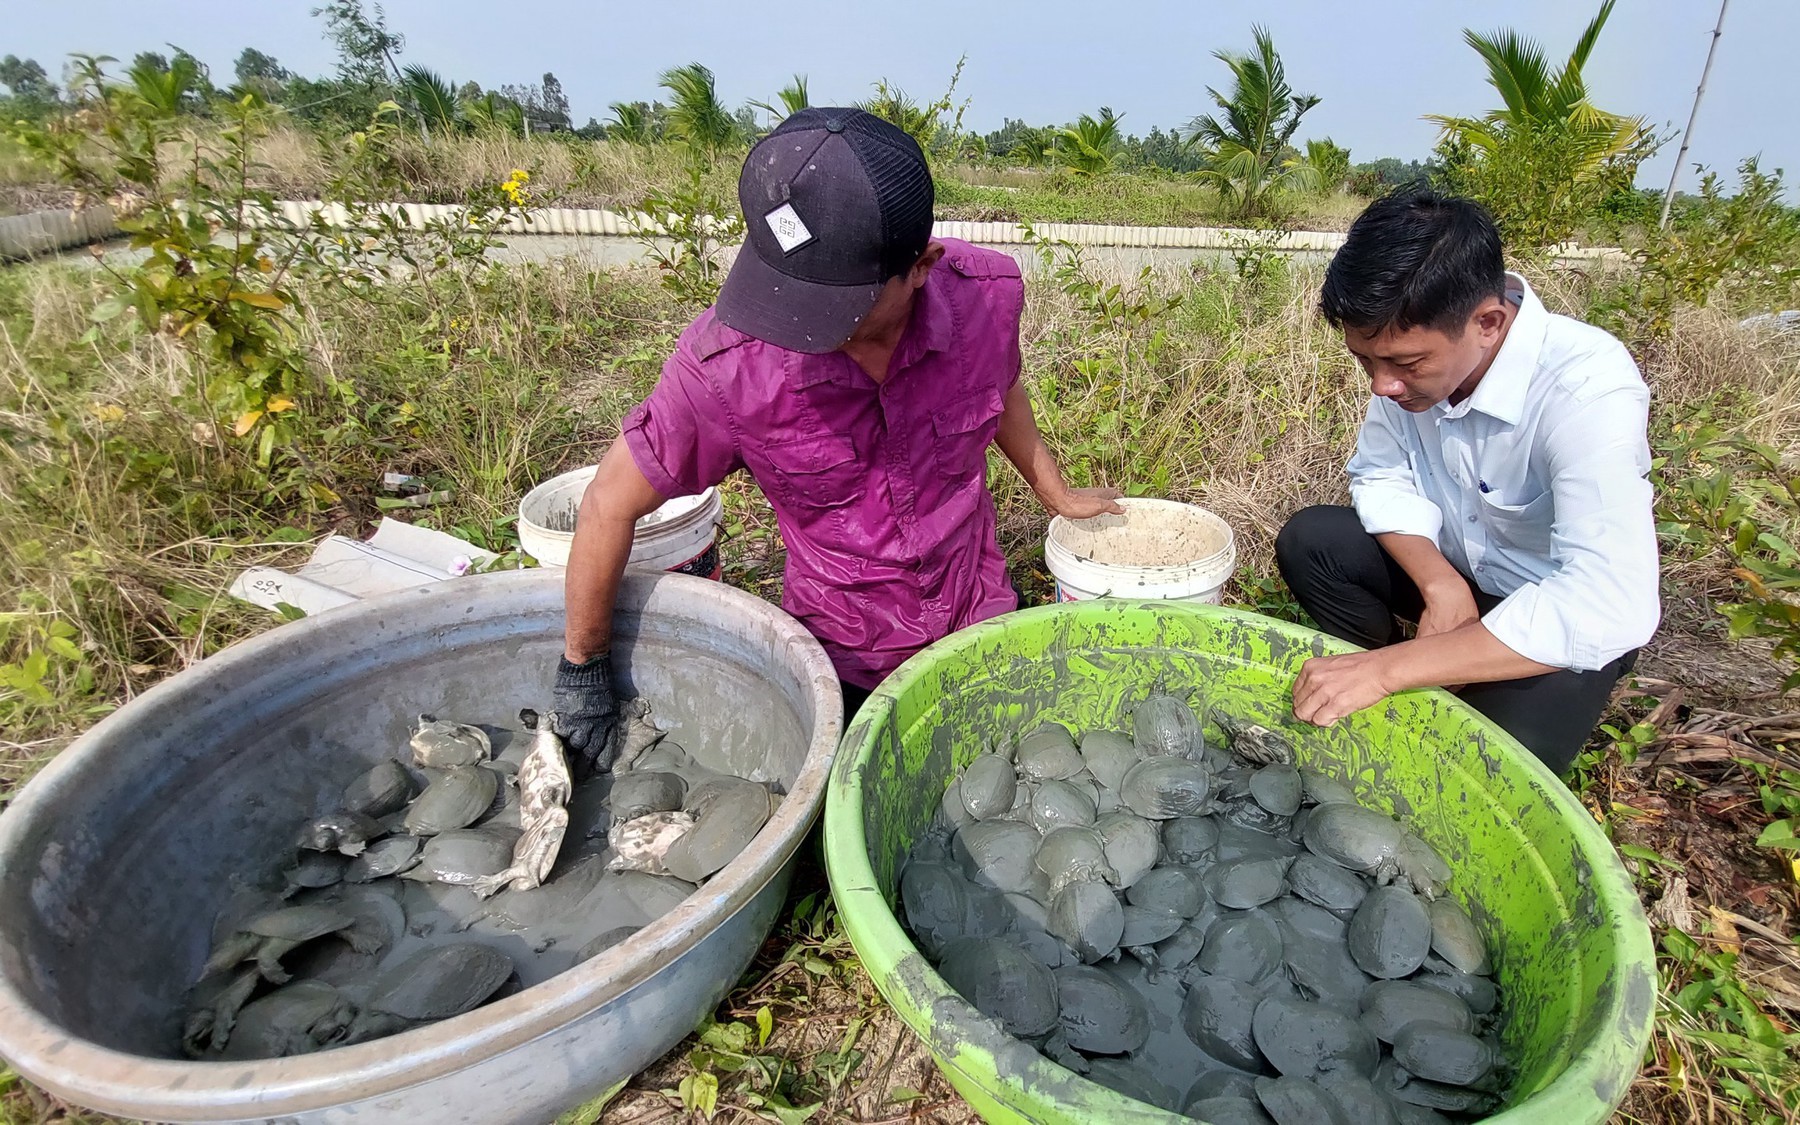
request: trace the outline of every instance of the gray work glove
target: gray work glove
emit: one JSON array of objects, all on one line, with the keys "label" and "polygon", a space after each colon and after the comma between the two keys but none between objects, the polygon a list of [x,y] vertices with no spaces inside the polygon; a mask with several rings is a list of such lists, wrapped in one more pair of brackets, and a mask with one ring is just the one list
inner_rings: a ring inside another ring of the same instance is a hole
[{"label": "gray work glove", "polygon": [[609,655],[603,654],[578,665],[564,657],[559,660],[554,689],[554,731],[563,741],[571,755],[573,771],[577,777],[585,777],[611,768],[623,735]]}]

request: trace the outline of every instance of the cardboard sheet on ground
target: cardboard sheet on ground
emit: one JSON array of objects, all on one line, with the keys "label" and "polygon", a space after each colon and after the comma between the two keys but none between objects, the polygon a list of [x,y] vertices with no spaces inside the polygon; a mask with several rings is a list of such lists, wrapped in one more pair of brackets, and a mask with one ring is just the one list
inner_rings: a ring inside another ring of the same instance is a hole
[{"label": "cardboard sheet on ground", "polygon": [[365,598],[447,580],[494,561],[498,556],[452,535],[385,518],[367,541],[332,534],[321,542],[308,561],[293,573],[270,567],[253,567],[238,575],[228,591],[241,600],[276,611],[284,604],[311,615]]}]

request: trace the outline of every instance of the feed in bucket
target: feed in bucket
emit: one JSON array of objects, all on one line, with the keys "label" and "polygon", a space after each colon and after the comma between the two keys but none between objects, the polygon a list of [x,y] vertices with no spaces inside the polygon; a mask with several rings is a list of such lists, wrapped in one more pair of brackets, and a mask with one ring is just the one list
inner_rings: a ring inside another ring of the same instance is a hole
[{"label": "feed in bucket", "polygon": [[1223,519],[1203,508],[1175,501],[1141,498],[1120,499],[1124,515],[1106,515],[1075,521],[1057,517],[1051,521],[1045,544],[1046,562],[1056,581],[1058,603],[1104,597],[1153,598],[1218,603],[1224,585],[1233,572],[1236,557],[1234,535]]},{"label": "feed in bucket", "polygon": [[[717,580],[721,573],[716,533],[722,514],[722,503],[715,488],[694,496],[673,498],[637,521],[627,566],[636,570],[680,573]],[[598,469],[590,466],[556,476],[529,491],[520,502],[519,535],[522,548],[545,566],[565,566],[570,553],[581,497]]]},{"label": "feed in bucket", "polygon": [[949,784],[932,828],[918,839],[899,878],[900,898],[908,928],[946,981],[977,1009],[1055,1061],[1129,1097],[1208,1120],[1390,1120],[1416,1106],[1458,1116],[1485,1114],[1503,1101],[1509,1074],[1498,1032],[1503,1013],[1485,937],[1447,887],[1451,870],[1431,847],[1321,773],[1297,768],[1294,747],[1276,731],[1214,712],[1221,737],[1209,744],[1187,701],[1157,692],[1115,719],[1116,730],[1089,730],[1079,739],[1056,721],[1036,724],[1010,747],[979,755]]}]

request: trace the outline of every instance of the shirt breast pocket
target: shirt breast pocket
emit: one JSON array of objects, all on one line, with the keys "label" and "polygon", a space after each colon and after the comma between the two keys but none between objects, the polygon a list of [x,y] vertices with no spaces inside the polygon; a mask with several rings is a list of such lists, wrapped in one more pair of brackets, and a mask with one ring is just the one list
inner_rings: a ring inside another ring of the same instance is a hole
[{"label": "shirt breast pocket", "polygon": [[986,467],[986,451],[996,435],[1003,404],[997,392],[989,392],[935,411],[932,416],[933,446],[932,457],[941,476],[952,481],[977,480]]},{"label": "shirt breast pocket", "polygon": [[1477,493],[1484,521],[1501,545],[1520,549],[1541,557],[1548,557],[1551,549],[1552,529],[1555,515],[1553,494],[1546,490],[1524,504],[1502,504],[1489,493]]},{"label": "shirt breast pocket", "polygon": [[808,437],[765,446],[763,451],[776,485],[776,499],[802,509],[818,511],[849,507],[861,501],[866,492],[868,474],[849,439],[834,435],[814,435]]}]

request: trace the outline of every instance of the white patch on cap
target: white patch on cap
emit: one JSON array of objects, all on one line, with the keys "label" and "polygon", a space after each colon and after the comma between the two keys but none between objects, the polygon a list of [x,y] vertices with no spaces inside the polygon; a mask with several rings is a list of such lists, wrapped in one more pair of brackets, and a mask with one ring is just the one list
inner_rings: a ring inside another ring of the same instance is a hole
[{"label": "white patch on cap", "polygon": [[765,220],[781,247],[785,255],[813,240],[814,236],[802,221],[790,203],[785,203],[765,215]]}]

